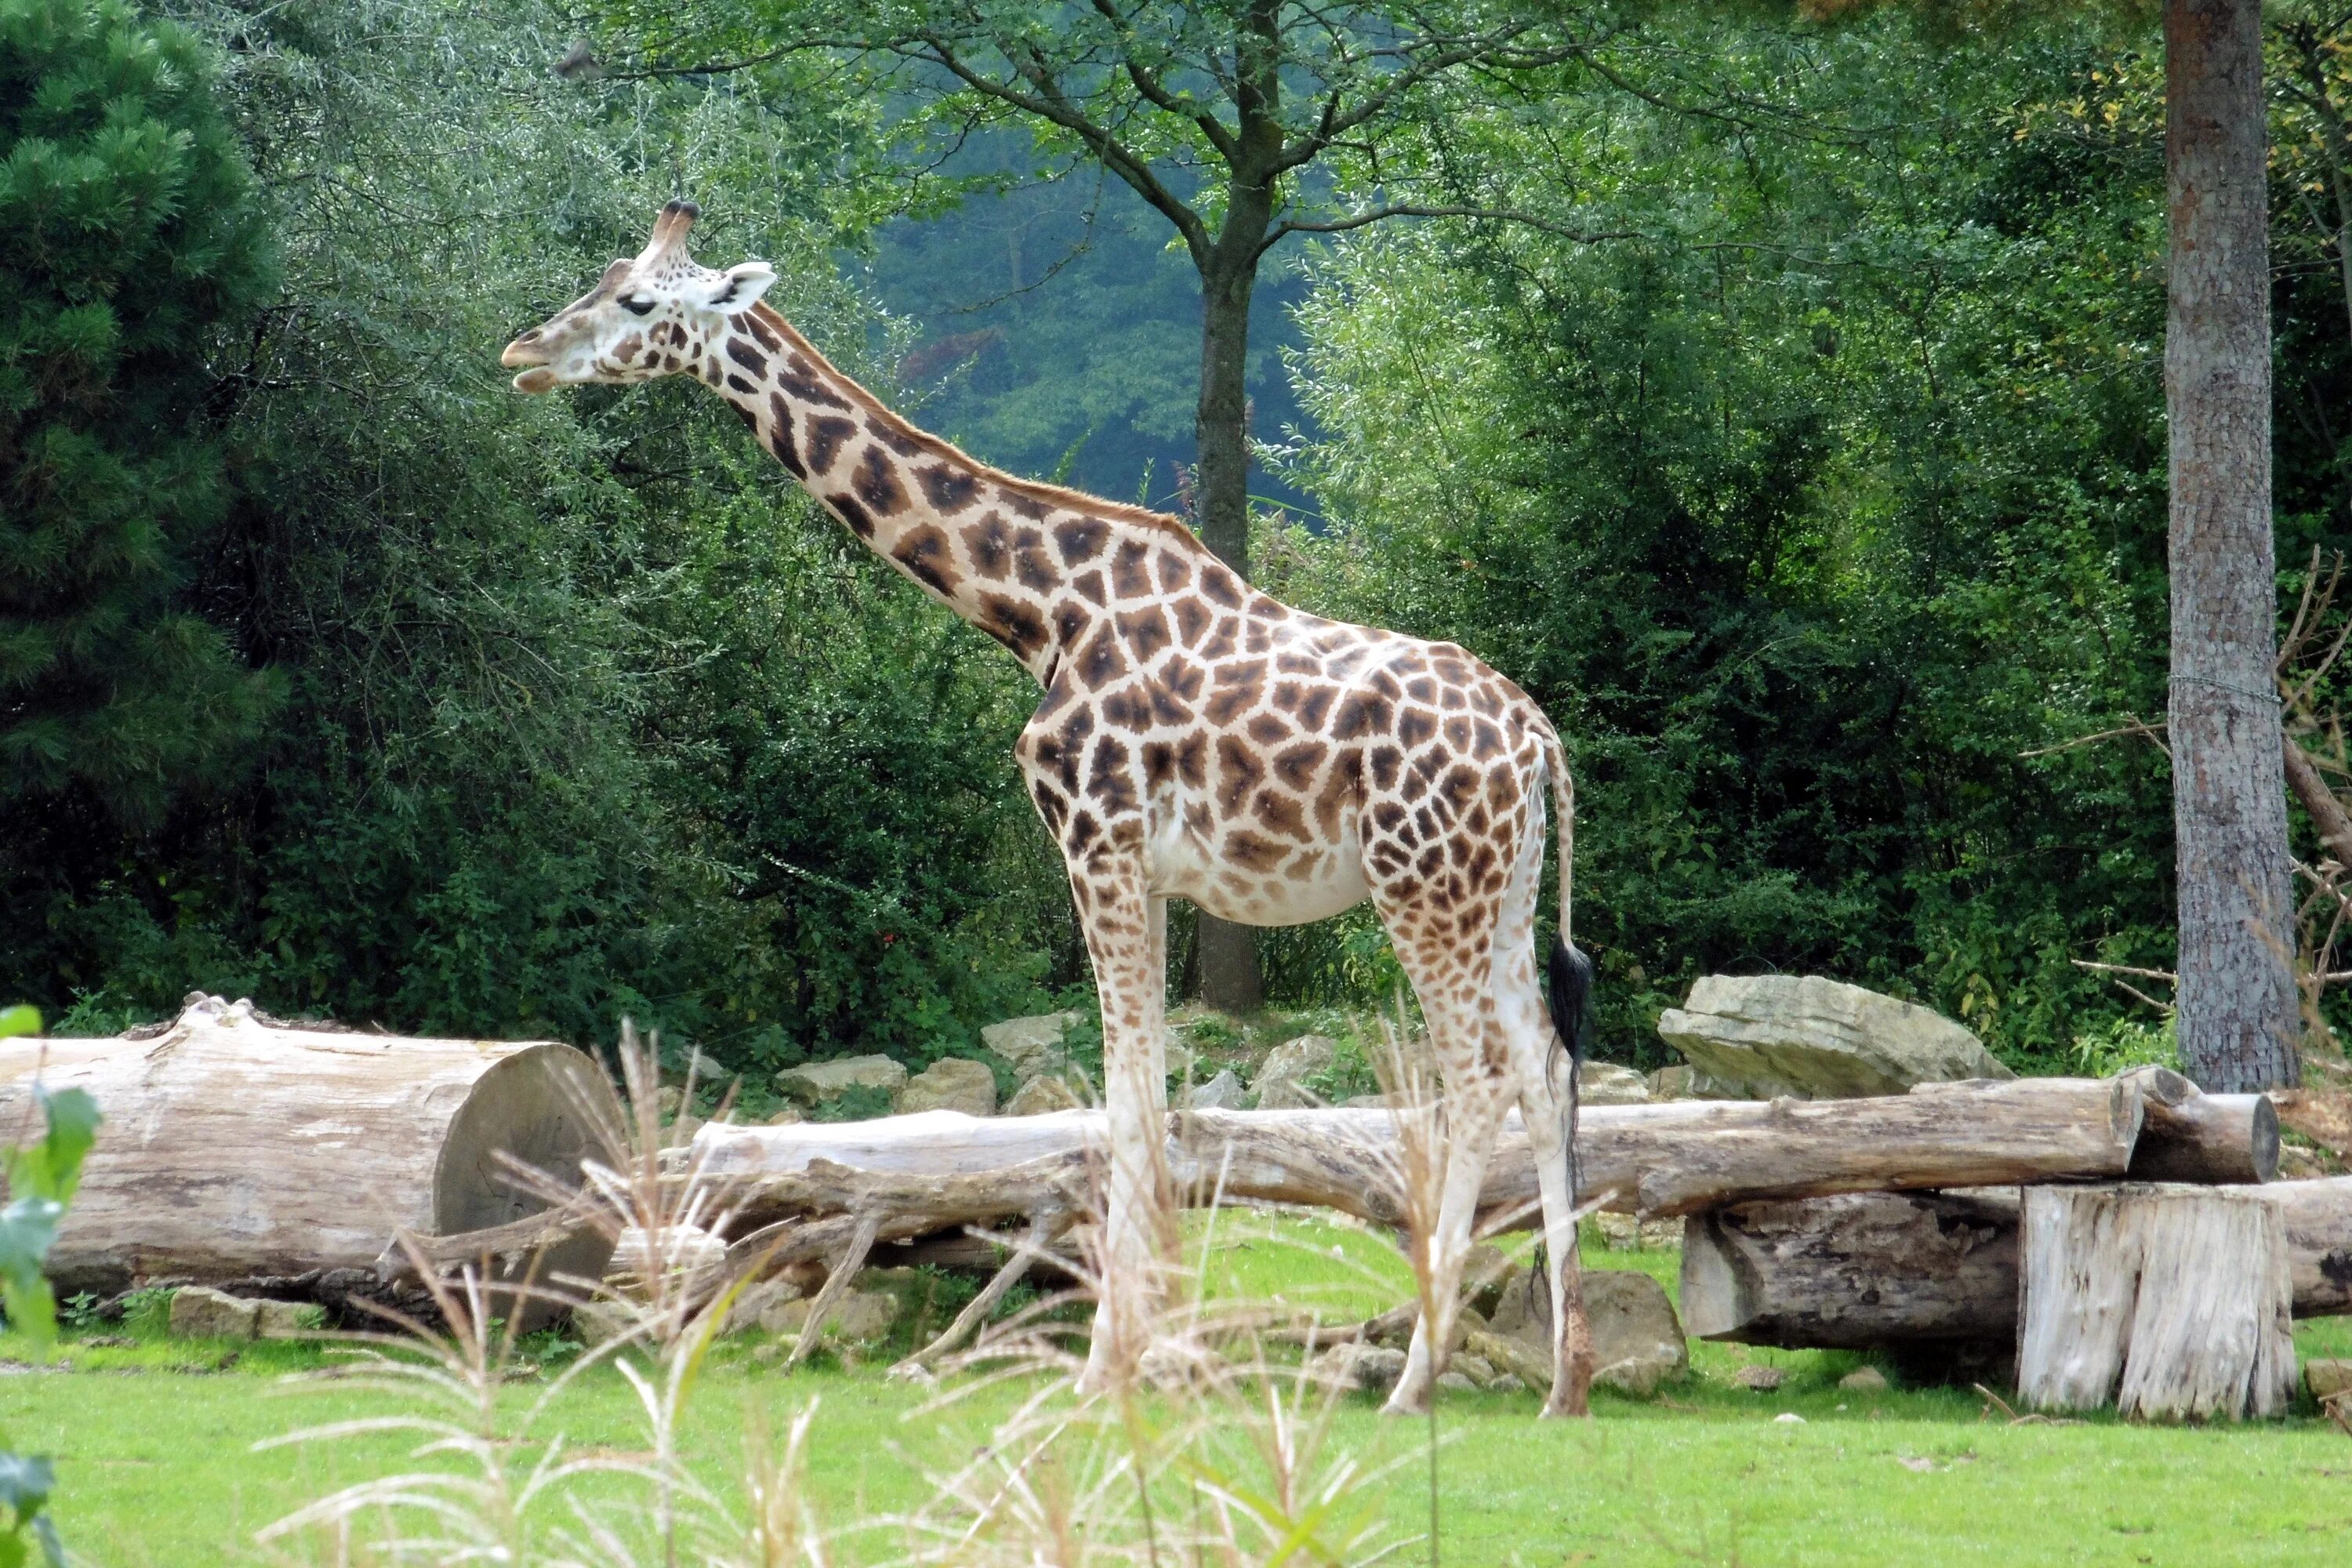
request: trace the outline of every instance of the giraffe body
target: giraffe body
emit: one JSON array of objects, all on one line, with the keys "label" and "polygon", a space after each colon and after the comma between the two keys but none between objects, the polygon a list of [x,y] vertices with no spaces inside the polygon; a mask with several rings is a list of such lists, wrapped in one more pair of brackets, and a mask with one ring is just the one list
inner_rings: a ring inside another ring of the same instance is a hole
[{"label": "giraffe body", "polygon": [[[758,298],[775,275],[757,261],[718,273],[693,264],[683,243],[694,209],[672,203],[639,258],[613,263],[593,291],[507,348],[520,391],[691,374],[722,395],[766,448],[874,552],[1013,654],[1044,689],[1015,751],[1031,800],[1063,854],[1102,1000],[1110,1159],[1101,1294],[1088,1376],[1114,1379],[1140,1358],[1173,1237],[1162,1152],[1167,898],[1241,923],[1275,926],[1323,919],[1372,898],[1422,1004],[1447,1092],[1446,1194],[1433,1245],[1442,1321],[1421,1324],[1391,1409],[1420,1409],[1443,1363],[1484,1166],[1509,1104],[1521,1104],[1538,1160],[1559,1339],[1549,1414],[1580,1413],[1591,1369],[1578,1287],[1568,1151],[1572,1132],[1572,1070],[1555,1049],[1555,1031],[1577,1028],[1583,962],[1566,943],[1572,793],[1559,739],[1531,699],[1464,649],[1306,615],[1250,588],[1174,519],[995,472],[900,419],[821,355]],[[1562,897],[1550,1013],[1535,970],[1535,925],[1549,805],[1559,812]]]}]

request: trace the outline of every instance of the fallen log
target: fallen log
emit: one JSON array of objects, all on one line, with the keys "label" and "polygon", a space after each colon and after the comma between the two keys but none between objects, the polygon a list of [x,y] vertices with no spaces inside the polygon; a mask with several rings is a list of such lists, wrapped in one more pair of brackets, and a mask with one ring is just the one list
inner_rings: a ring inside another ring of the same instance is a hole
[{"label": "fallen log", "polygon": [[[1837,1101],[1695,1102],[1588,1108],[1577,1145],[1585,1194],[1612,1209],[1668,1217],[1762,1198],[2123,1177],[2152,1141],[2186,1151],[2164,1158],[2212,1170],[2252,1168],[2253,1113],[2209,1114],[2186,1095],[2137,1073],[2111,1080],[2036,1079],[1939,1086],[1936,1092]],[[1029,1117],[976,1119],[944,1110],[865,1122],[755,1127],[709,1124],[696,1135],[692,1159],[709,1176],[733,1184],[749,1224],[882,1208],[884,1239],[922,1233],[913,1226],[993,1225],[1084,1193],[1086,1163],[1105,1134],[1100,1112],[1072,1110]],[[1393,1115],[1380,1108],[1171,1113],[1166,1159],[1180,1202],[1199,1206],[1215,1199],[1325,1206],[1382,1225],[1401,1222]],[[1531,1226],[1538,1188],[1531,1152],[1515,1112],[1496,1149],[1480,1199],[1488,1216]],[[2164,1116],[2142,1129],[2152,1087],[2172,1096]]]},{"label": "fallen log", "polygon": [[[1885,1193],[1740,1205],[1685,1219],[1680,1298],[1685,1328],[1694,1337],[1792,1348],[1873,1348],[2013,1341],[2018,1314],[2020,1189],[1996,1188],[1950,1192]],[[2239,1188],[2277,1211],[2286,1248],[2293,1314],[2297,1318],[2352,1314],[2352,1176]]]},{"label": "fallen log", "polygon": [[1843,1195],[1817,1199],[1743,1204],[1685,1219],[1679,1300],[1686,1332],[1696,1338],[1787,1347],[1874,1349],[1911,1342],[1973,1343],[2011,1340],[2017,1311],[2019,1188]]},{"label": "fallen log", "polygon": [[59,1289],[110,1295],[148,1281],[219,1284],[331,1279],[339,1290],[373,1275],[397,1232],[547,1237],[553,1245],[541,1269],[595,1278],[611,1247],[593,1227],[538,1225],[544,1200],[520,1189],[500,1163],[501,1153],[567,1180],[621,1121],[617,1101],[603,1072],[588,1056],[559,1043],[406,1038],[272,1022],[244,1005],[194,996],[180,1017],[162,1030],[102,1039],[16,1039],[0,1044],[0,1130],[16,1127],[31,1117],[32,1084],[89,1089],[104,1119],[47,1268]]}]

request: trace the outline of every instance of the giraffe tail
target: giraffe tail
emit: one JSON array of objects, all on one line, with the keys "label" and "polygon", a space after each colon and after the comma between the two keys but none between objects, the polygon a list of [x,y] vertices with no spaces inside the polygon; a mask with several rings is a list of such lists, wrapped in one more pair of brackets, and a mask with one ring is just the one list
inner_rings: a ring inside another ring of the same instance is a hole
[{"label": "giraffe tail", "polygon": [[1546,768],[1549,777],[1556,824],[1559,880],[1558,931],[1548,960],[1548,1006],[1562,1045],[1573,1062],[1581,1063],[1591,1041],[1594,970],[1591,959],[1574,945],[1571,937],[1572,869],[1574,831],[1574,790],[1563,749],[1555,735],[1546,735]]},{"label": "giraffe tail", "polygon": [[1579,1109],[1579,1074],[1591,1043],[1593,1022],[1594,968],[1590,958],[1572,943],[1570,928],[1574,812],[1574,791],[1564,752],[1555,734],[1546,736],[1546,768],[1550,779],[1558,841],[1559,927],[1547,963],[1548,1009],[1569,1059],[1569,1114],[1570,1191],[1579,1189],[1574,1142]]}]

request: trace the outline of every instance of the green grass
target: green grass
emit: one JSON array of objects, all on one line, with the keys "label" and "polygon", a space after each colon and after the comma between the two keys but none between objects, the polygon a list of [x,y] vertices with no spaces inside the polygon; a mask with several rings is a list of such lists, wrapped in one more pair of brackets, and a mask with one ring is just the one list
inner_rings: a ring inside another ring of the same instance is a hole
[{"label": "green grass", "polygon": [[[2279,1424],[2211,1429],[2006,1424],[1974,1394],[1943,1389],[1850,1394],[1835,1386],[1854,1356],[1695,1345],[1695,1377],[1645,1404],[1599,1390],[1589,1426],[1536,1423],[1536,1395],[1457,1395],[1441,1406],[1445,1561],[1460,1565],[1653,1564],[2263,1564],[2332,1561],[2352,1546],[2352,1442],[2308,1410]],[[73,1371],[0,1376],[0,1430],[18,1446],[58,1457],[61,1527],[88,1560],[131,1567],[257,1562],[251,1531],[308,1499],[401,1463],[407,1443],[386,1438],[252,1452],[252,1444],[302,1426],[382,1411],[380,1399],[333,1383],[289,1385],[281,1374],[320,1365],[320,1352],[304,1345],[190,1346],[144,1340],[130,1348],[65,1347]],[[732,1343],[718,1352],[698,1400],[688,1454],[712,1476],[729,1473],[748,1415],[761,1411],[776,1427],[812,1397],[821,1398],[810,1475],[824,1513],[835,1524],[913,1505],[926,1496],[919,1461],[953,1462],[971,1452],[1017,1394],[1001,1388],[950,1411],[909,1419],[925,1396],[866,1368],[820,1364],[783,1380]],[[1331,1224],[1255,1224],[1227,1217],[1209,1271],[1213,1289],[1366,1312],[1393,1303],[1404,1277],[1394,1253],[1370,1233]],[[630,1449],[640,1437],[619,1378],[596,1373],[579,1382],[560,1420],[572,1444]],[[1426,1427],[1383,1421],[1364,1399],[1339,1418],[1339,1441],[1375,1458],[1418,1452]],[[1401,1534],[1420,1530],[1428,1507],[1417,1461],[1393,1473],[1384,1502]],[[1734,1388],[1728,1374],[1749,1358],[1785,1366],[1789,1382],[1766,1396]],[[2298,1335],[2306,1354],[2352,1352],[2352,1322],[2307,1323]],[[1592,1254],[1593,1267],[1638,1267],[1673,1284],[1672,1254]],[[851,1561],[878,1560],[896,1540],[879,1535],[851,1550]]]}]

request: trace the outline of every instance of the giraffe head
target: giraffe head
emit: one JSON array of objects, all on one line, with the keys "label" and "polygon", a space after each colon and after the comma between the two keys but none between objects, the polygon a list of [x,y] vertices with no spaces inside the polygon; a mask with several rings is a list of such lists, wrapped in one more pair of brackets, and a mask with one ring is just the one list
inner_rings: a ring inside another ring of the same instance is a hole
[{"label": "giraffe head", "polygon": [[545,392],[559,384],[636,383],[692,368],[703,345],[724,337],[724,318],[747,310],[774,281],[776,274],[764,261],[747,261],[721,272],[701,267],[690,258],[684,241],[698,213],[693,204],[673,200],[663,208],[646,247],[635,258],[614,260],[590,292],[506,347],[501,365],[520,371],[512,385],[527,395]]}]

